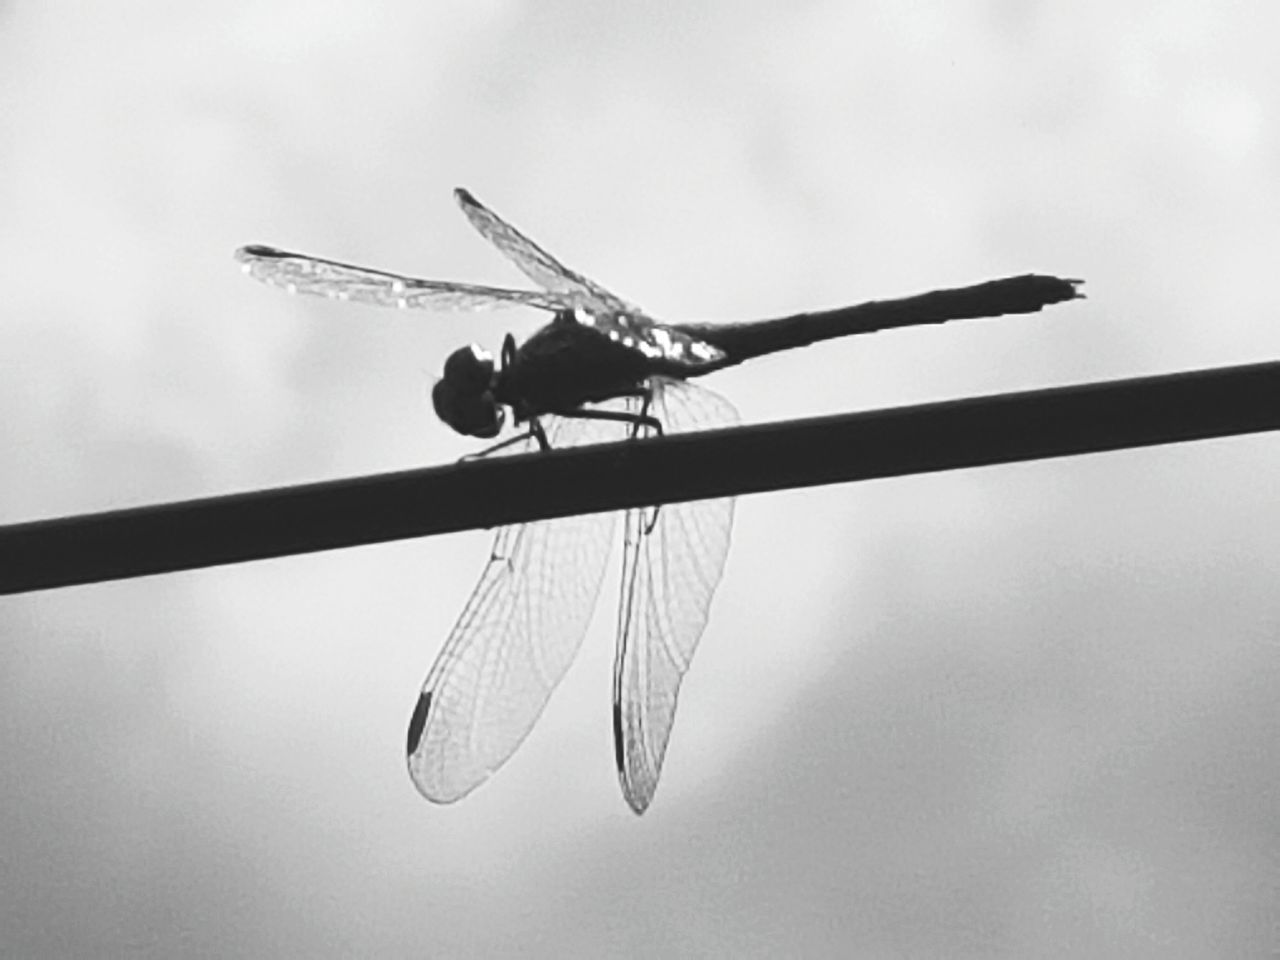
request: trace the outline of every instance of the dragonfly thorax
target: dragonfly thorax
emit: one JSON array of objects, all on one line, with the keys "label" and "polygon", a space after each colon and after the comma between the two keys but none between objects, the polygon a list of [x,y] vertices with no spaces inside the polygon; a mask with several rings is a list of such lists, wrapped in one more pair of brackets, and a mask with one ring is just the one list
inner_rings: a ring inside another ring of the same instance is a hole
[{"label": "dragonfly thorax", "polygon": [[454,351],[446,360],[442,378],[433,385],[432,400],[436,414],[446,424],[463,435],[485,438],[494,438],[503,426],[504,410],[494,397],[495,364],[492,355],[475,344]]},{"label": "dragonfly thorax", "polygon": [[493,393],[499,402],[511,407],[517,424],[544,414],[565,415],[586,404],[602,402],[616,397],[636,395],[650,375],[664,371],[655,369],[653,359],[634,347],[610,336],[597,324],[585,324],[571,312],[565,310],[517,347],[510,335],[504,343],[501,370],[495,375]]}]

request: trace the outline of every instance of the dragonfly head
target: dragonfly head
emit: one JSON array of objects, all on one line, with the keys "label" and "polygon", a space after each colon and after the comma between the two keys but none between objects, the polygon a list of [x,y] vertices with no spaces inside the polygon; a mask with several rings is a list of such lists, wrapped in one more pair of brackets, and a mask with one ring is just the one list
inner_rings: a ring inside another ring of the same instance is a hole
[{"label": "dragonfly head", "polygon": [[455,350],[446,360],[442,378],[434,384],[432,392],[433,406],[439,418],[456,431],[464,435],[485,438],[495,437],[501,429],[505,411],[493,396],[495,365],[493,357],[476,344]]}]

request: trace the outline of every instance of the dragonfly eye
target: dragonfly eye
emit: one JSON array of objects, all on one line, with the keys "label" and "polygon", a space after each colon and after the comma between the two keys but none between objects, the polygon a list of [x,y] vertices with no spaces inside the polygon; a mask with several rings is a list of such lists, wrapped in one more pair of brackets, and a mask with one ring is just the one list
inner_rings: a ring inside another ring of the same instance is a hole
[{"label": "dragonfly eye", "polygon": [[443,372],[443,380],[452,383],[458,390],[478,392],[489,389],[493,381],[495,365],[492,355],[477,345],[473,344],[454,351],[446,360]]},{"label": "dragonfly eye", "polygon": [[432,392],[433,405],[438,417],[457,432],[469,436],[492,438],[500,431],[505,413],[493,396],[494,361],[491,356],[475,345],[454,351],[446,361],[442,378],[434,386]]}]

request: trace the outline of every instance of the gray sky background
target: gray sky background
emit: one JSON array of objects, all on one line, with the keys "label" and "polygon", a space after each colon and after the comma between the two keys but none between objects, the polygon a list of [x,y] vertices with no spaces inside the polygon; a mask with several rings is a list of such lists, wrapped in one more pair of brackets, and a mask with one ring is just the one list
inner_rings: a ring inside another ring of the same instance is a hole
[{"label": "gray sky background", "polygon": [[[403,768],[404,729],[421,681],[481,569],[490,536],[477,533],[6,599],[0,603],[0,939],[11,956],[629,956],[1264,957],[1280,942],[1280,682],[1276,438],[1265,436],[755,497],[740,502],[727,572],[686,687],[660,791],[643,820],[622,803],[613,771],[608,716],[613,593],[607,592],[580,658],[522,751],[494,779],[458,806],[438,808],[418,798]],[[0,523],[446,462],[475,448],[433,420],[425,392],[452,347],[535,330],[539,315],[407,315],[288,297],[243,278],[230,255],[255,241],[427,276],[516,284],[521,279],[471,232],[449,195],[462,184],[571,264],[663,318],[743,320],[1033,271],[1087,278],[1089,300],[1034,316],[880,335],[768,358],[708,380],[752,422],[1280,357],[1274,278],[1280,245],[1278,12],[1270,3],[354,3],[9,3],[0,8]]]}]

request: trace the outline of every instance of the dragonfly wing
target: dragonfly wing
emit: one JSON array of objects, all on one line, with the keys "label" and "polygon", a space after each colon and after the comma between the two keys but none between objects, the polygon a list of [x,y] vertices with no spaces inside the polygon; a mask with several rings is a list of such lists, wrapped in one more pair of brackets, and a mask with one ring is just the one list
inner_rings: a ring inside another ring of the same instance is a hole
[{"label": "dragonfly wing", "polygon": [[[644,813],[656,789],[674,717],[680,685],[707,622],[710,604],[725,565],[735,500],[726,498],[660,506],[627,511],[614,684],[614,722],[615,754],[624,797],[637,814]],[[727,401],[711,391],[680,381],[656,378],[652,411],[670,432],[724,426],[737,422],[737,413]]]},{"label": "dragonfly wing", "polygon": [[[407,768],[418,790],[431,801],[448,803],[467,795],[501,766],[525,738],[575,656],[595,605],[616,523],[616,513],[569,517],[504,527],[496,535],[490,559],[477,586],[426,679],[409,727]],[[628,425],[610,421],[546,418],[544,424],[554,447],[622,439]],[[534,443],[504,449],[503,453],[527,452]]]},{"label": "dragonfly wing", "polygon": [[520,231],[481,203],[467,190],[458,187],[454,192],[457,202],[473,227],[502,253],[525,275],[546,290],[573,296],[577,305],[594,313],[607,314],[619,313],[642,317],[642,311],[562,263]]},{"label": "dragonfly wing", "polygon": [[247,274],[259,280],[287,291],[400,309],[467,310],[515,306],[527,306],[550,311],[572,309],[577,304],[572,298],[549,291],[528,291],[414,278],[258,245],[241,247],[235,255]]}]

